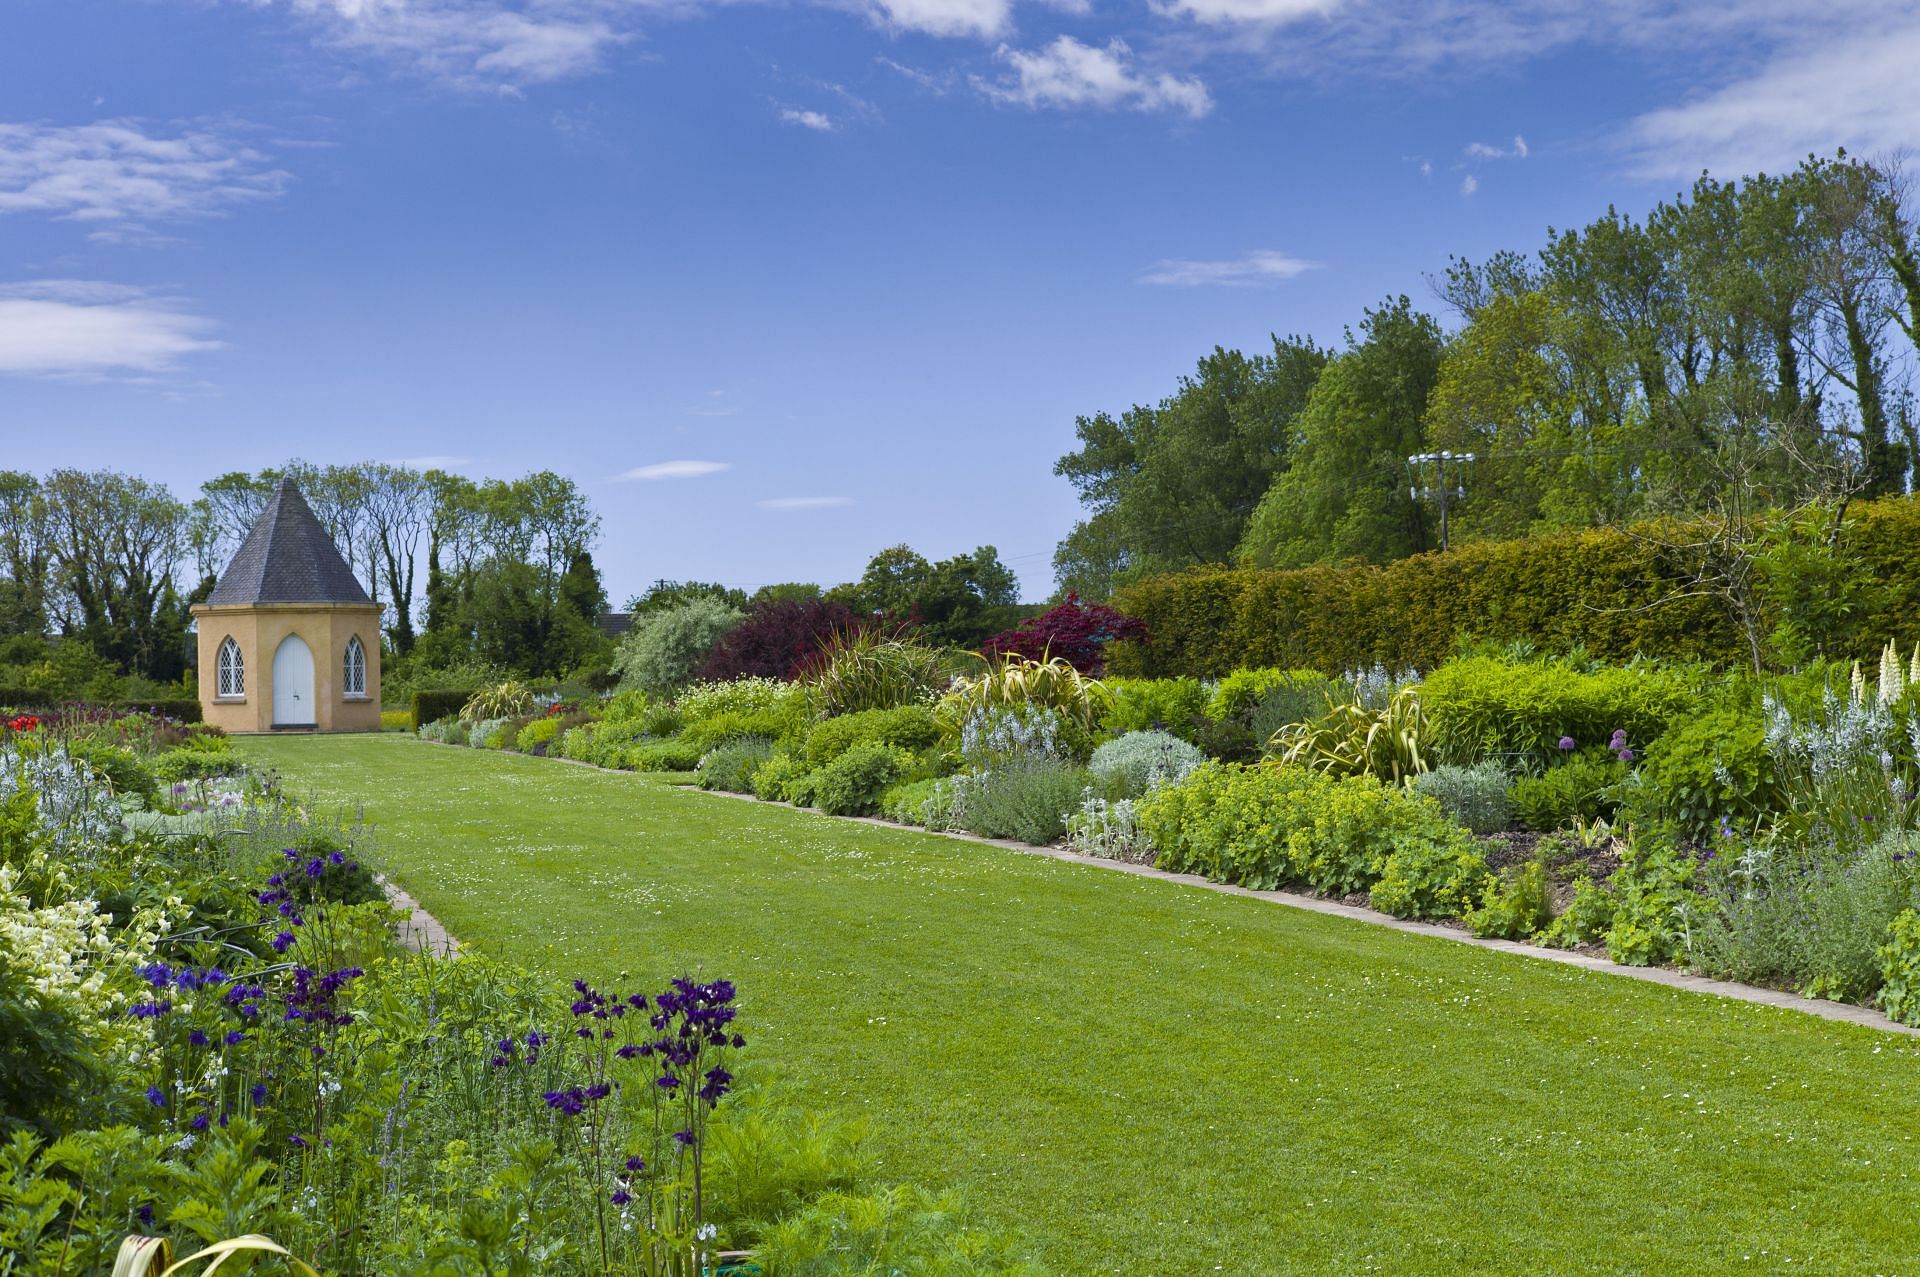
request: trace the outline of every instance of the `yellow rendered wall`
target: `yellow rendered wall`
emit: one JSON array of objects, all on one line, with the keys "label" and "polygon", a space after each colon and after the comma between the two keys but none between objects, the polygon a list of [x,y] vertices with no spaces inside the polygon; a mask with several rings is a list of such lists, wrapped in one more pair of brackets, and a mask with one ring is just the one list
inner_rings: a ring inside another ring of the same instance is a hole
[{"label": "yellow rendered wall", "polygon": [[[287,604],[244,607],[209,607],[201,604],[192,609],[198,624],[199,682],[204,721],[229,732],[250,733],[272,731],[272,658],[281,640],[296,633],[314,654],[315,731],[379,731],[380,722],[380,681],[379,608],[367,606],[320,606]],[[229,635],[239,644],[245,668],[244,696],[236,700],[218,699],[218,650]],[[347,640],[360,637],[367,659],[367,697],[348,700],[341,694]]]}]

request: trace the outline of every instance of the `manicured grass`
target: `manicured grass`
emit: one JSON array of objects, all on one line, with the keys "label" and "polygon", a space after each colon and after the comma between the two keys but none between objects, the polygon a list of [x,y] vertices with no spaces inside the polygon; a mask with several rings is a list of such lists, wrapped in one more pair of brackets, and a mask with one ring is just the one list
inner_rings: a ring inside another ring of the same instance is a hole
[{"label": "manicured grass", "polygon": [[990,1214],[1041,1237],[1061,1273],[1541,1274],[1886,1273],[1913,1271],[1920,1053],[1904,1038],[1013,852],[746,803],[545,760],[364,736],[242,740],[242,750],[328,802],[364,807],[392,873],[467,944],[542,970],[649,987],[684,969],[738,981],[751,1057],[782,1070],[822,1104],[870,1114],[884,1175],[966,1187]]}]

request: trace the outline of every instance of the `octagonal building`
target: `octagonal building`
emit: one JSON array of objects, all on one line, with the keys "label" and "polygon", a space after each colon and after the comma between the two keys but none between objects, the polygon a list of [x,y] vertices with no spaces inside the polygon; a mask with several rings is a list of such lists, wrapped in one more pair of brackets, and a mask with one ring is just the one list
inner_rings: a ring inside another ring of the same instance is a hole
[{"label": "octagonal building", "polygon": [[282,479],[206,601],[191,607],[197,622],[200,697],[206,722],[231,732],[312,731],[378,731],[380,724],[380,608],[370,598],[291,479]]}]

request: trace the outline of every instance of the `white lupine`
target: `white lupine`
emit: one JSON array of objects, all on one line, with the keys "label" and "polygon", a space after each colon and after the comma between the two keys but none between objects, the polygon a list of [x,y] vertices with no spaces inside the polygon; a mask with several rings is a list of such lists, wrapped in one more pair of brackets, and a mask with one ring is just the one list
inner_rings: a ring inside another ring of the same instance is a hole
[{"label": "white lupine", "polygon": [[1882,706],[1890,707],[1898,701],[1907,689],[1903,667],[1894,644],[1890,639],[1882,654],[1879,676],[1879,699]]}]

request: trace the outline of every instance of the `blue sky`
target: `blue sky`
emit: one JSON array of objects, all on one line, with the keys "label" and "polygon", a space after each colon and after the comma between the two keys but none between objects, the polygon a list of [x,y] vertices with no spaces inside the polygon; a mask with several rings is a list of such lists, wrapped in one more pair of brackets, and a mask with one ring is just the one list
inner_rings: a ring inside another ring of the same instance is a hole
[{"label": "blue sky", "polygon": [[286,460],[428,459],[480,476],[552,468],[577,478],[606,519],[598,556],[616,601],[658,576],[759,582],[850,579],[878,547],[904,541],[934,557],[995,543],[1036,599],[1050,589],[1050,550],[1078,513],[1070,488],[1049,473],[1079,414],[1159,398],[1213,344],[1259,348],[1273,331],[1335,340],[1362,308],[1398,291],[1437,308],[1425,281],[1451,254],[1538,247],[1547,226],[1585,222],[1612,203],[1637,213],[1705,166],[1729,176],[1839,145],[1879,157],[1920,139],[1920,0],[1576,0],[840,0],[832,3],[546,0],[9,0],[0,16],[0,466],[125,468],[191,493],[207,475]]}]

